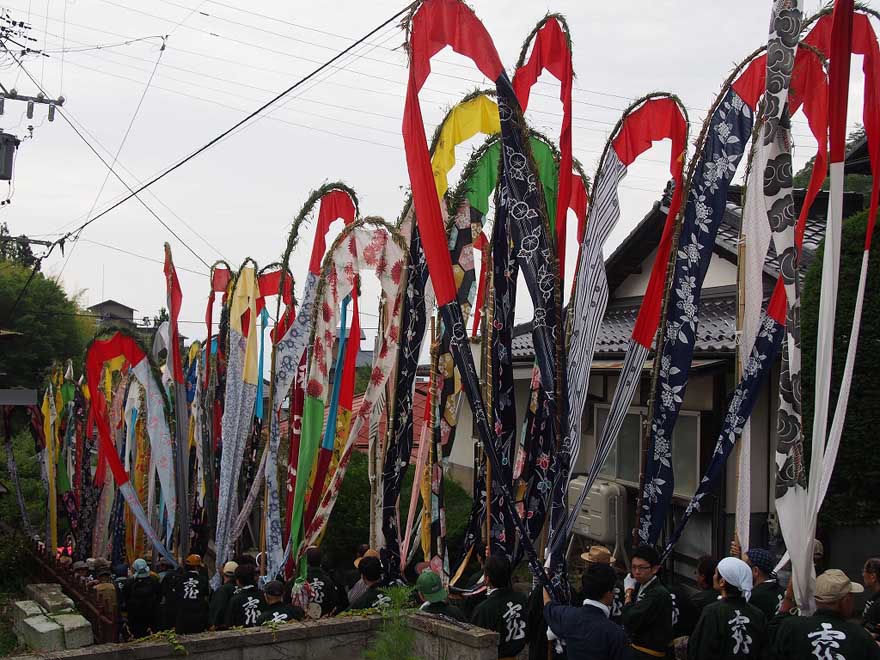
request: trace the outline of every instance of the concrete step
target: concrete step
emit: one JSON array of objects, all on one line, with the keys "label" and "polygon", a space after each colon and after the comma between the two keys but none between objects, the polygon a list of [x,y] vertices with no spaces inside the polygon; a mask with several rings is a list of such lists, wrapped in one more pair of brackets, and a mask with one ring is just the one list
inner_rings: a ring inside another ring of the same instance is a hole
[{"label": "concrete step", "polygon": [[38,615],[23,620],[18,632],[20,641],[29,648],[38,651],[65,651],[64,632],[62,626],[43,615]]}]

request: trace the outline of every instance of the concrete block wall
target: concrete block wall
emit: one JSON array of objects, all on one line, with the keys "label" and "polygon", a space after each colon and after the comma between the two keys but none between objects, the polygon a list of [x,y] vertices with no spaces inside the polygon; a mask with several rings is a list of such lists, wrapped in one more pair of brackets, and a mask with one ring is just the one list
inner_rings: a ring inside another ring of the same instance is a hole
[{"label": "concrete block wall", "polygon": [[[179,642],[185,647],[187,660],[360,660],[369,644],[382,625],[382,617],[375,615],[334,618],[309,622],[285,624],[273,630],[267,628],[204,633],[179,637]],[[465,625],[456,626],[429,615],[414,614],[407,619],[415,634],[414,654],[418,657],[457,660],[488,660],[497,658],[498,634]],[[175,660],[181,657],[168,642],[156,640],[122,644],[103,644],[80,649],[53,652],[51,658],[61,660]],[[18,660],[35,660],[35,656],[19,656]]]},{"label": "concrete block wall", "polygon": [[[93,644],[94,638],[91,624],[86,618],[68,608],[54,612],[50,611],[35,600],[16,601],[13,606],[13,622],[16,635],[23,644],[34,651],[51,652],[82,648]],[[63,602],[58,596],[63,595],[53,590],[59,585],[29,585],[27,589],[28,594],[38,595],[43,603],[47,603],[56,611]],[[35,590],[33,586],[50,587],[49,589]]]}]

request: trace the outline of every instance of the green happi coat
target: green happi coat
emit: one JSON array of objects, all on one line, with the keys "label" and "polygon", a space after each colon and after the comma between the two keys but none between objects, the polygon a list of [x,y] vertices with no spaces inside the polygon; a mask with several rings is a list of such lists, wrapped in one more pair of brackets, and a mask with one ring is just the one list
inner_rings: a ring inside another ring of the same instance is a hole
[{"label": "green happi coat", "polygon": [[634,646],[661,653],[667,652],[673,640],[673,602],[669,591],[656,576],[646,585],[639,588],[633,601],[623,607],[621,622]]},{"label": "green happi coat", "polygon": [[499,633],[499,643],[498,650],[499,658],[511,657],[515,656],[525,647],[527,640],[527,597],[510,587],[492,590],[485,600],[476,607],[471,618],[471,623],[482,628]]},{"label": "green happi coat", "polygon": [[777,613],[780,605],[784,596],[785,590],[774,578],[763,582],[753,588],[749,603],[760,609],[764,614],[768,621],[772,620]]},{"label": "green happi coat", "polygon": [[812,616],[785,616],[778,627],[773,644],[773,659],[778,660],[802,660],[812,658],[845,658],[845,660],[880,660],[880,648],[868,633],[859,625],[843,619],[835,611],[820,609]]},{"label": "green happi coat", "polygon": [[688,641],[688,660],[702,660],[707,659],[718,660],[757,659],[765,657],[768,640],[768,623],[761,610],[747,602],[741,597],[721,599],[705,607],[695,628]]}]

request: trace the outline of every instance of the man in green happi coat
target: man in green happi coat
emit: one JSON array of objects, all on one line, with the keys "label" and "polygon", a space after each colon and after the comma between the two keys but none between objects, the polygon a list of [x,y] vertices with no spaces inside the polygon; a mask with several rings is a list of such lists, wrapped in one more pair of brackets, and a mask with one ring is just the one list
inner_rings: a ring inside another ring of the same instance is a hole
[{"label": "man in green happi coat", "polygon": [[753,588],[750,603],[761,610],[769,622],[778,613],[786,590],[778,582],[774,573],[775,563],[769,551],[759,548],[752,548],[743,554],[742,559],[752,568],[753,582]]},{"label": "man in green happi coat", "polygon": [[768,635],[768,622],[760,609],[747,602],[752,586],[752,569],[739,558],[728,557],[719,561],[714,577],[714,586],[722,595],[721,599],[705,607],[688,643],[688,660],[702,660],[710,658],[714,660],[755,660],[765,657]]},{"label": "man in green happi coat", "polygon": [[864,589],[860,584],[854,583],[839,569],[829,569],[816,578],[815,595],[817,610],[812,616],[786,616],[779,625],[774,640],[772,657],[778,660],[800,660],[808,658],[859,660],[880,660],[880,647],[863,627],[849,620],[855,613],[854,594],[862,593]]},{"label": "man in green happi coat", "polygon": [[673,605],[671,595],[658,576],[661,567],[659,554],[652,546],[640,545],[633,553],[631,563],[631,573],[624,579],[625,598],[621,620],[630,640],[631,656],[638,660],[648,660],[654,658],[666,658],[673,640]]}]

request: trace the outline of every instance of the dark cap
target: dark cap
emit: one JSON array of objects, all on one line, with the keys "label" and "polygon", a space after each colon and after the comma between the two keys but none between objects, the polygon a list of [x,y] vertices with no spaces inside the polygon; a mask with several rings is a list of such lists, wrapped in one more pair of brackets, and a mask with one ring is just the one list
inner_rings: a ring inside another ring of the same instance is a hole
[{"label": "dark cap", "polygon": [[358,568],[361,575],[366,581],[374,582],[381,579],[382,571],[380,560],[374,557],[365,557],[360,560]]},{"label": "dark cap", "polygon": [[267,595],[274,596],[278,597],[283,596],[284,590],[284,586],[282,582],[275,580],[276,581],[271,581],[265,586],[264,593]]}]

